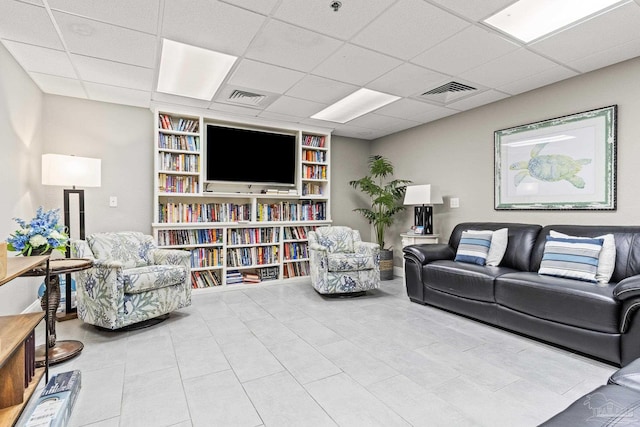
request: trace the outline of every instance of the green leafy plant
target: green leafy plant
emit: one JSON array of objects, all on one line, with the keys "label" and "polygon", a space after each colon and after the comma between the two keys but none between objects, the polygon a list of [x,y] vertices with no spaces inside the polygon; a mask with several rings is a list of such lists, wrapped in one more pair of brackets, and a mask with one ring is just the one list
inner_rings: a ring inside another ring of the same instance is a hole
[{"label": "green leafy plant", "polygon": [[353,210],[361,214],[374,226],[376,237],[376,241],[379,245],[381,249],[384,249],[384,235],[385,231],[393,222],[397,214],[405,209],[400,203],[403,198],[407,184],[411,184],[411,180],[395,179],[388,180],[393,175],[394,169],[392,163],[387,159],[380,155],[372,155],[369,159],[369,175],[359,179],[350,181],[349,184],[356,189],[361,191],[370,197],[371,203],[371,208],[357,208]]}]

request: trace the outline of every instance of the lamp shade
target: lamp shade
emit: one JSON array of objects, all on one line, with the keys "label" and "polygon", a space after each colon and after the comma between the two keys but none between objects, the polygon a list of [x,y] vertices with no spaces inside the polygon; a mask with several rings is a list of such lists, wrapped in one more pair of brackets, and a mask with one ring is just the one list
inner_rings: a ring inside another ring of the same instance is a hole
[{"label": "lamp shade", "polygon": [[441,196],[437,191],[435,187],[429,184],[422,185],[407,186],[405,192],[404,205],[425,205],[442,204],[443,200]]},{"label": "lamp shade", "polygon": [[42,154],[42,184],[47,185],[64,186],[93,187],[101,187],[101,159],[73,156],[57,154]]}]

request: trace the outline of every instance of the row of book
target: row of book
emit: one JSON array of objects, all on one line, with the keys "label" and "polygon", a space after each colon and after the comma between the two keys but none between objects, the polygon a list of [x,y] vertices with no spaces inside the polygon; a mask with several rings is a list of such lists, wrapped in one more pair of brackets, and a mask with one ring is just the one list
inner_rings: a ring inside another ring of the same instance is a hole
[{"label": "row of book", "polygon": [[310,275],[310,269],[308,260],[303,262],[295,263],[288,263],[284,264],[283,269],[283,278],[301,277]]},{"label": "row of book", "polygon": [[203,248],[198,248],[190,250],[191,256],[191,268],[212,267],[218,267],[223,265],[223,250],[219,248],[215,247],[207,247]]},{"label": "row of book", "polygon": [[160,133],[158,140],[158,145],[160,149],[180,150],[198,152],[200,151],[200,140],[199,136],[185,135],[173,135]]},{"label": "row of book", "polygon": [[192,288],[196,289],[199,288],[205,288],[217,286],[221,286],[222,282],[219,271],[204,270],[202,271],[193,271],[191,274],[192,284]]},{"label": "row of book", "polygon": [[284,244],[284,257],[286,260],[290,260],[305,259],[309,257],[308,252],[308,246],[306,242],[289,242]]},{"label": "row of book", "polygon": [[302,165],[302,177],[308,179],[320,179],[327,180],[327,166],[321,165]]},{"label": "row of book", "polygon": [[284,240],[306,240],[308,231],[315,231],[317,228],[317,226],[293,226],[289,227],[285,227],[283,233],[284,231]]},{"label": "row of book", "polygon": [[201,244],[222,244],[223,236],[223,230],[207,228],[208,229],[195,229],[173,230],[158,230],[158,245],[163,246],[192,245]]},{"label": "row of book", "polygon": [[279,242],[279,227],[263,227],[261,228],[250,228],[228,229],[227,244],[232,245],[267,243],[275,243]]},{"label": "row of book", "polygon": [[302,194],[303,196],[310,195],[314,195],[319,196],[324,195],[324,186],[316,183],[312,183],[306,182],[308,183],[303,183],[302,188]]},{"label": "row of book", "polygon": [[175,119],[169,115],[163,114],[159,114],[159,122],[162,129],[169,130],[188,132],[198,132],[199,124],[199,119],[189,119],[183,118]]},{"label": "row of book", "polygon": [[166,203],[159,203],[159,222],[164,223],[185,223],[208,222],[226,222],[249,221],[251,212],[251,204],[221,203],[182,203],[168,202]]},{"label": "row of book", "polygon": [[325,136],[309,135],[303,135],[303,144],[304,146],[325,148]]},{"label": "row of book", "polygon": [[325,163],[327,160],[327,151],[310,150],[304,149],[302,151],[302,161],[312,162]]},{"label": "row of book", "polygon": [[235,270],[231,270],[226,272],[226,284],[229,285],[243,283],[242,275],[239,271]]},{"label": "row of book", "polygon": [[290,202],[283,201],[283,202],[270,204],[264,203],[257,204],[256,221],[297,221],[320,220],[326,219],[326,202],[322,201],[312,201]]},{"label": "row of book", "polygon": [[198,176],[193,176],[171,175],[160,173],[158,176],[158,188],[161,193],[198,193],[199,189],[199,181]]},{"label": "row of book", "polygon": [[192,154],[179,154],[163,152],[158,153],[158,166],[159,170],[165,171],[188,172],[192,172],[196,173],[200,171],[200,156]]},{"label": "row of book", "polygon": [[273,264],[279,262],[279,246],[261,246],[259,247],[233,248],[227,248],[227,266],[232,267]]}]

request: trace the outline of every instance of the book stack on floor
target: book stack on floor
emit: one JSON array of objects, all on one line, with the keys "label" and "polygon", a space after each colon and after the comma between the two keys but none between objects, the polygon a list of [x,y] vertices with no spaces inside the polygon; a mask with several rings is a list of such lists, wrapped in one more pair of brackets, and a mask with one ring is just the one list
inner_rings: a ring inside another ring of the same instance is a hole
[{"label": "book stack on floor", "polygon": [[235,270],[233,271],[228,271],[226,274],[226,282],[228,285],[233,284],[243,283],[243,280],[242,275],[239,271]]},{"label": "book stack on floor", "polygon": [[78,370],[74,370],[57,374],[51,378],[45,387],[28,417],[24,417],[25,420],[18,424],[23,427],[64,427],[68,426],[70,417],[81,386],[81,372]]},{"label": "book stack on floor", "polygon": [[246,271],[242,273],[243,282],[246,283],[260,283],[261,281],[260,275],[253,271]]}]

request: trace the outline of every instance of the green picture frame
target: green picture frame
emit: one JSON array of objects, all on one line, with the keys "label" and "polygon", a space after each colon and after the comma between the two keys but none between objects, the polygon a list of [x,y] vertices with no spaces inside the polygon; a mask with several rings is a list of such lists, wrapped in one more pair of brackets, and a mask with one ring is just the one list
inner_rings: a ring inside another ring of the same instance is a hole
[{"label": "green picture frame", "polygon": [[617,104],[587,111],[500,130],[494,132],[494,177],[495,181],[494,206],[495,210],[615,210],[617,202],[616,191],[616,156]]}]

